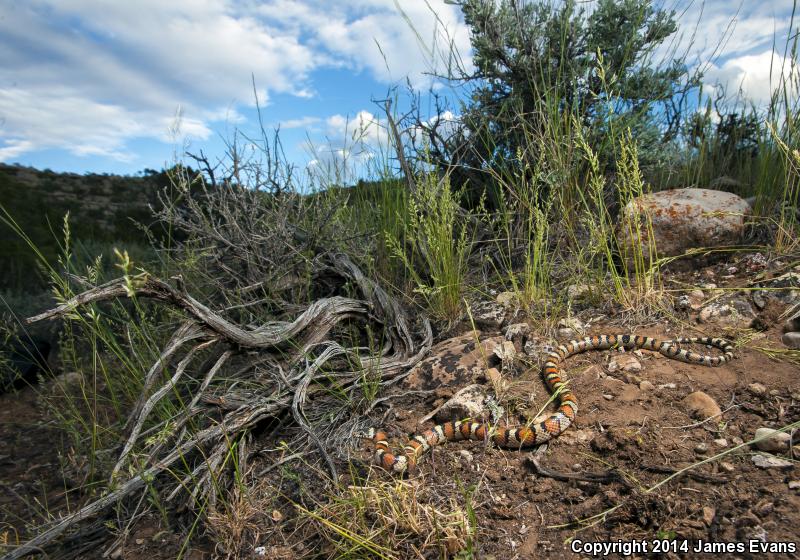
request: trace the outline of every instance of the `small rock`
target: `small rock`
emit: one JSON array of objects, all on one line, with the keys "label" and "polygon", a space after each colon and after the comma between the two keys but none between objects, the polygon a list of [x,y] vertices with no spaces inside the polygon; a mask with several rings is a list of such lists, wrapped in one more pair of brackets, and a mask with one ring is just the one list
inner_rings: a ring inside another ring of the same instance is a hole
[{"label": "small rock", "polygon": [[706,453],[708,450],[708,446],[706,443],[702,442],[696,445],[694,449],[696,453],[702,454]]},{"label": "small rock", "polygon": [[459,452],[461,457],[468,463],[472,463],[474,459],[473,454],[469,451],[465,449],[461,449]]},{"label": "small rock", "polygon": [[473,305],[472,310],[472,316],[476,324],[494,329],[499,329],[505,320],[505,315],[506,311],[503,306],[494,302],[481,301]]},{"label": "small rock", "polygon": [[633,355],[626,353],[627,354],[622,354],[612,359],[611,362],[615,362],[623,371],[630,373],[639,373],[642,369],[642,365]]},{"label": "small rock", "polygon": [[612,359],[608,364],[607,368],[609,372],[610,373],[614,373],[619,367],[619,366],[616,360]]},{"label": "small rock", "polygon": [[525,341],[523,348],[524,353],[528,356],[531,357],[537,356],[541,351],[541,345],[537,342],[531,339]]},{"label": "small rock", "polygon": [[591,287],[586,284],[574,284],[576,285],[571,285],[567,288],[567,292],[568,298],[574,300],[579,299],[587,295],[591,292]]},{"label": "small rock", "polygon": [[496,388],[501,385],[503,381],[501,373],[495,368],[488,368],[485,373],[485,378],[491,382]]},{"label": "small rock", "polygon": [[769,428],[758,428],[755,433],[755,447],[761,450],[771,452],[780,452],[788,450],[789,443],[791,438],[790,434],[786,432],[782,432]]},{"label": "small rock", "polygon": [[737,436],[732,436],[731,441],[732,439],[732,443],[736,446],[742,445],[744,442],[744,441],[741,437]]},{"label": "small rock", "polygon": [[514,341],[515,342],[517,341],[521,342],[524,337],[527,336],[530,331],[530,325],[527,323],[517,323],[510,325],[506,328],[505,335],[506,340]]},{"label": "small rock", "polygon": [[647,380],[644,380],[639,383],[639,386],[640,390],[645,391],[651,391],[655,389],[655,387],[653,383]]},{"label": "small rock", "polygon": [[136,539],[135,540],[135,544],[140,545],[144,544],[144,539],[138,538]]},{"label": "small rock", "polygon": [[660,389],[676,389],[677,387],[678,386],[674,383],[668,383],[664,384],[661,384],[657,387]]},{"label": "small rock", "polygon": [[573,317],[569,317],[562,319],[558,322],[558,327],[571,329],[577,332],[581,331],[585,327],[577,318]]},{"label": "small rock", "polygon": [[791,349],[800,349],[800,332],[788,332],[782,336],[782,341],[784,345]]},{"label": "small rock", "polygon": [[703,522],[709,527],[712,523],[716,512],[714,508],[709,506],[704,506],[702,509],[702,514]]},{"label": "small rock", "polygon": [[557,331],[557,337],[561,340],[571,340],[576,338],[576,333],[573,329],[569,328],[559,328]]},{"label": "small rock", "polygon": [[718,438],[713,440],[713,443],[717,446],[721,448],[724,448],[728,446],[728,443],[727,439],[723,438]]},{"label": "small rock", "polygon": [[753,303],[759,310],[763,310],[766,306],[766,300],[764,296],[761,291],[755,291],[752,295]]},{"label": "small rock", "polygon": [[624,381],[629,384],[638,386],[641,382],[642,381],[639,376],[636,375],[631,373],[625,373],[623,377]]},{"label": "small rock", "polygon": [[696,289],[691,291],[687,294],[687,298],[689,303],[689,307],[694,310],[697,310],[701,308],[704,300],[705,300],[705,294],[701,289]]},{"label": "small rock", "polygon": [[774,503],[768,501],[757,504],[753,511],[760,517],[763,518],[771,514],[774,510]]},{"label": "small rock", "polygon": [[675,304],[675,308],[678,310],[686,310],[691,309],[691,302],[688,295],[681,295],[676,299]]},{"label": "small rock", "polygon": [[753,272],[762,270],[766,268],[768,264],[766,257],[761,253],[754,253],[745,256],[741,262],[748,272]]},{"label": "small rock", "polygon": [[516,355],[516,350],[513,343],[509,340],[504,340],[502,344],[495,347],[493,353],[503,362],[512,363]]},{"label": "small rock", "polygon": [[576,472],[578,472],[582,470],[583,468],[581,464],[577,463],[576,463],[572,465],[572,470]]},{"label": "small rock", "polygon": [[614,399],[613,395],[609,394],[603,394],[603,398],[608,401],[610,401]]},{"label": "small rock", "polygon": [[767,388],[762,384],[756,382],[748,385],[748,390],[751,394],[759,396],[766,394]]},{"label": "small rock", "polygon": [[737,329],[742,329],[750,327],[755,316],[755,314],[747,301],[740,299],[733,299],[728,303],[716,302],[708,305],[701,310],[698,317],[698,321],[702,323],[710,323],[719,326],[720,328]]},{"label": "small rock", "polygon": [[786,460],[770,455],[755,454],[752,458],[753,463],[758,467],[766,469],[771,468],[775,468],[786,469],[793,468],[794,464],[790,461]]},{"label": "small rock", "polygon": [[512,307],[516,305],[517,301],[517,297],[515,293],[509,291],[505,291],[498,294],[495,299],[496,302],[504,307]]},{"label": "small rock", "polygon": [[796,317],[788,319],[783,325],[782,329],[784,333],[795,332],[800,331],[800,314]]},{"label": "small rock", "polygon": [[696,391],[684,398],[682,402],[688,409],[691,415],[696,418],[702,420],[712,417],[717,417],[721,416],[721,410],[717,403],[710,396],[705,393],[700,391]]},{"label": "small rock", "polygon": [[444,422],[455,419],[468,418],[480,418],[485,411],[486,396],[484,389],[481,385],[473,384],[465,387],[460,390],[451,398],[424,418],[420,420],[421,423],[433,418],[438,422]]},{"label": "small rock", "polygon": [[732,472],[735,470],[735,466],[731,463],[723,461],[719,463],[720,468],[725,471],[728,472]]},{"label": "small rock", "polygon": [[793,480],[788,482],[788,485],[789,489],[794,490],[800,490],[800,480]]}]

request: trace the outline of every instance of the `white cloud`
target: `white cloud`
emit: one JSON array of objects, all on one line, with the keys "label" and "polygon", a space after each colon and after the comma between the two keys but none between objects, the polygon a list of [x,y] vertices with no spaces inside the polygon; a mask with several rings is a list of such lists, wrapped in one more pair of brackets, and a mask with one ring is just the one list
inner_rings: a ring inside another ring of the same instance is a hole
[{"label": "white cloud", "polygon": [[407,0],[396,3],[392,0],[347,0],[336,2],[324,0],[307,0],[303,2],[292,0],[270,0],[259,7],[259,13],[264,17],[302,33],[308,34],[312,42],[328,55],[328,64],[349,66],[356,70],[366,69],[379,81],[390,83],[404,81],[408,78],[414,87],[421,89],[434,84],[433,78],[427,73],[444,71],[442,55],[448,52],[451,43],[463,58],[466,66],[471,69],[469,28],[465,25],[459,8],[442,0]]},{"label": "white cloud", "polygon": [[279,124],[282,129],[305,128],[309,128],[319,123],[322,119],[318,117],[310,116],[306,116],[295,119],[290,119],[282,121],[281,120]]},{"label": "white cloud", "polygon": [[[727,95],[734,95],[741,89],[742,95],[759,106],[768,104],[773,93],[782,83],[781,76],[789,84],[793,94],[797,94],[796,81],[792,81],[790,76],[792,67],[795,63],[790,59],[785,59],[780,55],[769,50],[758,54],[746,55],[728,59],[720,66],[710,65],[705,78],[711,87],[717,83],[725,86]],[[793,75],[797,76],[798,69],[795,65]]]},{"label": "white cloud", "polygon": [[[381,81],[410,79],[419,86],[431,82],[423,73],[429,69],[415,35],[392,0],[349,0],[331,3],[325,0],[139,0],[135,2],[101,2],[97,0],[0,0],[0,60],[0,158],[16,157],[28,151],[50,148],[66,149],[75,154],[101,154],[120,159],[130,159],[126,144],[133,138],[165,139],[176,107],[183,107],[182,132],[190,137],[207,138],[213,121],[243,122],[236,105],[254,105],[251,77],[255,76],[258,99],[263,108],[273,93],[286,93],[306,98],[314,95],[311,73],[322,66],[367,71]],[[436,19],[424,0],[409,0],[401,3],[425,43],[436,37]],[[460,48],[469,50],[469,37],[456,7],[434,0],[430,3]],[[283,123],[286,128],[314,123],[294,120]],[[376,43],[381,44],[386,61]]]},{"label": "white cloud", "polygon": [[366,110],[362,110],[353,117],[338,114],[328,117],[326,121],[328,138],[343,144],[355,144],[375,148],[379,148],[386,145],[388,138],[386,126],[378,117]]},{"label": "white cloud", "polygon": [[171,142],[170,131],[176,109],[182,106],[181,137],[208,139],[212,121],[242,122],[243,118],[234,105],[254,103],[251,75],[256,76],[260,104],[267,105],[270,91],[291,93],[302,88],[316,63],[312,48],[246,15],[236,13],[223,0],[118,2],[103,3],[87,0],[36,0],[11,7],[9,0],[0,0],[0,56],[5,61],[0,70],[0,139],[5,145],[0,154],[5,159],[47,148],[65,149],[76,155],[100,155],[129,162],[134,156],[125,145],[134,138],[152,138]]}]

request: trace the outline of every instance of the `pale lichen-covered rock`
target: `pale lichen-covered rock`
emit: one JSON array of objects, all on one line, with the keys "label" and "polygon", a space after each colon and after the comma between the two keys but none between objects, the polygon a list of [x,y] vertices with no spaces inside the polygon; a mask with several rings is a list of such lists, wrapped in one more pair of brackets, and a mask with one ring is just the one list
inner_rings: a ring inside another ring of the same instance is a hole
[{"label": "pale lichen-covered rock", "polygon": [[483,375],[487,367],[497,365],[500,361],[494,353],[495,349],[503,344],[505,338],[501,336],[491,337],[476,343],[476,337],[480,333],[471,333],[466,335],[449,339],[439,343],[431,349],[431,356],[417,364],[402,382],[404,388],[415,390],[430,390],[445,387],[461,387],[473,383],[476,378]]},{"label": "pale lichen-covered rock", "polygon": [[[635,247],[639,246],[645,259],[649,256],[645,215],[649,216],[656,250],[659,256],[675,256],[683,254],[687,249],[703,247],[716,247],[739,243],[744,229],[745,217],[751,210],[746,201],[735,194],[707,189],[688,188],[663,191],[642,196],[628,203],[620,214],[617,225],[617,242],[626,259],[631,260]],[[637,231],[637,212],[639,227]]]},{"label": "pale lichen-covered rock", "polygon": [[702,323],[715,325],[719,328],[732,330],[743,329],[750,327],[756,315],[748,300],[743,297],[733,295],[723,298],[710,304],[702,309],[698,316],[698,321]]},{"label": "pale lichen-covered rock", "polygon": [[476,384],[472,384],[465,387],[460,390],[442,405],[420,420],[420,424],[426,422],[432,419],[438,423],[454,420],[459,420],[469,418],[478,420],[483,419],[487,412],[486,401],[486,393],[484,387]]}]

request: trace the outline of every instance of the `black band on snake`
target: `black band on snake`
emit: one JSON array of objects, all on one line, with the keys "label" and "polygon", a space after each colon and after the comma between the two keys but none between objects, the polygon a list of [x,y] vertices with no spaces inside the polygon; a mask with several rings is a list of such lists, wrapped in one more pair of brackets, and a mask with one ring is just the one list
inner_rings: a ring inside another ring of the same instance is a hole
[{"label": "black band on snake", "polygon": [[[560,364],[569,357],[586,351],[618,348],[633,349],[637,348],[655,351],[671,359],[713,367],[726,363],[733,359],[733,345],[721,338],[696,337],[662,341],[648,337],[625,334],[621,335],[599,335],[571,341],[550,353],[542,369],[542,375],[550,392],[558,403],[558,410],[543,421],[527,426],[513,427],[493,426],[468,420],[443,423],[411,438],[405,446],[402,454],[391,454],[386,434],[380,430],[371,429],[366,437],[372,441],[375,447],[374,462],[392,473],[398,474],[414,470],[419,459],[434,446],[450,441],[473,440],[484,441],[488,439],[500,447],[521,449],[539,445],[563,433],[574,422],[578,409],[577,398],[564,381]],[[704,355],[682,349],[679,345],[689,343],[708,345],[723,351],[723,355],[717,356]]]}]

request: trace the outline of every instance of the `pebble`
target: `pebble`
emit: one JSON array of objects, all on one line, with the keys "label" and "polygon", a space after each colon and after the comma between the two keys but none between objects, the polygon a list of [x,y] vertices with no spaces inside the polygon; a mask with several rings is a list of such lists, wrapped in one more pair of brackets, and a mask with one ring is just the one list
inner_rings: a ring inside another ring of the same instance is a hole
[{"label": "pebble", "polygon": [[644,380],[639,383],[639,386],[640,390],[645,391],[651,391],[655,389],[655,388],[654,384],[647,380]]},{"label": "pebble", "polygon": [[717,403],[710,396],[705,393],[700,391],[696,391],[684,398],[682,402],[688,408],[691,415],[696,418],[702,420],[712,417],[721,417],[721,410]]},{"label": "pebble", "polygon": [[800,480],[793,480],[788,482],[788,485],[789,489],[794,490],[800,490]]},{"label": "pebble", "polygon": [[639,376],[636,375],[632,373],[625,373],[623,377],[624,381],[627,383],[638,386],[641,382],[642,381]]},{"label": "pebble", "polygon": [[676,389],[677,387],[678,386],[674,383],[668,383],[664,384],[661,384],[657,387],[660,389]]},{"label": "pebble", "polygon": [[589,294],[591,291],[591,287],[586,284],[576,284],[570,285],[567,289],[567,294],[570,299],[578,299],[585,295]]},{"label": "pebble", "polygon": [[603,394],[603,398],[608,401],[610,401],[614,399],[613,395],[609,394]]},{"label": "pebble", "polygon": [[515,340],[520,339],[528,335],[530,331],[530,325],[527,323],[515,323],[507,327],[505,333],[506,340]]},{"label": "pebble", "polygon": [[759,292],[754,292],[752,296],[753,302],[754,304],[759,310],[763,310],[766,306],[766,301],[763,295]]},{"label": "pebble", "polygon": [[759,396],[764,395],[767,391],[766,387],[762,384],[756,382],[748,385],[748,389],[751,394]]},{"label": "pebble", "polygon": [[784,345],[791,349],[800,349],[800,332],[789,332],[784,334],[781,339]]},{"label": "pebble", "polygon": [[696,445],[694,449],[696,453],[702,454],[706,453],[708,450],[708,446],[706,443],[702,442]]},{"label": "pebble", "polygon": [[503,381],[501,372],[496,368],[488,368],[485,373],[485,377],[496,387],[500,387]]},{"label": "pebble", "polygon": [[515,293],[509,291],[505,291],[497,294],[495,301],[499,304],[505,307],[511,307],[517,304],[517,297]]},{"label": "pebble", "polygon": [[576,463],[572,465],[572,469],[573,471],[578,472],[582,470],[582,465],[578,463]]},{"label": "pebble", "polygon": [[699,289],[696,289],[689,292],[687,296],[691,309],[696,310],[700,309],[705,298],[705,295],[703,291]]},{"label": "pebble", "polygon": [[576,338],[576,331],[570,328],[559,328],[557,332],[557,338],[564,340],[570,340]]},{"label": "pebble", "polygon": [[473,454],[467,450],[463,448],[460,452],[461,457],[468,463],[472,463],[473,461]]},{"label": "pebble", "polygon": [[768,501],[761,503],[757,504],[756,508],[754,508],[757,515],[762,518],[771,514],[774,510],[774,503]]},{"label": "pebble", "polygon": [[577,332],[581,330],[584,326],[581,321],[574,317],[567,317],[569,318],[561,319],[558,323],[558,327],[571,329]]},{"label": "pebble", "polygon": [[782,432],[769,428],[758,428],[755,433],[755,439],[757,440],[754,445],[761,450],[771,452],[780,452],[788,450],[789,443],[791,438],[790,434],[786,432]]},{"label": "pebble", "polygon": [[741,437],[737,436],[732,436],[732,438],[731,439],[733,444],[737,446],[741,445],[745,442],[744,441]]},{"label": "pebble", "polygon": [[771,468],[779,468],[784,469],[793,468],[794,464],[790,461],[769,455],[756,454],[752,456],[752,461],[757,467],[766,469]]},{"label": "pebble", "polygon": [[723,461],[719,463],[720,468],[725,471],[728,472],[732,472],[735,470],[735,466],[731,463]]},{"label": "pebble", "polygon": [[788,319],[784,324],[782,328],[783,332],[787,333],[800,331],[800,316]]},{"label": "pebble", "polygon": [[615,357],[610,360],[608,366],[608,371],[613,372],[620,370],[629,373],[636,373],[641,372],[642,366],[638,359],[634,356],[626,353]]},{"label": "pebble", "polygon": [[709,506],[704,506],[702,509],[702,515],[704,523],[709,527],[713,521],[716,512],[714,508]]},{"label": "pebble", "polygon": [[728,442],[727,439],[723,438],[713,439],[713,443],[717,446],[721,448],[724,448],[728,446]]}]

